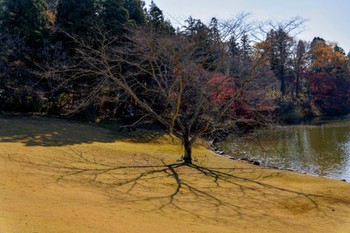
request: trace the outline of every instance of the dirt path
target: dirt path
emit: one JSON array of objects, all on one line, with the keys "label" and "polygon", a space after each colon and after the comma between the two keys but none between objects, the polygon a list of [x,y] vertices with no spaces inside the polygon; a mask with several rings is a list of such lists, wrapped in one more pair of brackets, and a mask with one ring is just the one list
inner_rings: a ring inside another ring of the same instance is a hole
[{"label": "dirt path", "polygon": [[141,144],[113,135],[110,130],[61,120],[38,118],[14,117],[16,118],[0,118],[0,232],[9,233],[77,233],[84,232],[88,233],[141,232],[145,233],[164,232],[221,232],[331,232],[350,233],[350,183],[289,172],[268,169],[220,157],[201,147],[196,148],[195,154],[198,158],[198,162],[191,166],[174,162],[182,151],[178,143],[171,144],[169,138],[139,133],[134,137],[144,139]]}]

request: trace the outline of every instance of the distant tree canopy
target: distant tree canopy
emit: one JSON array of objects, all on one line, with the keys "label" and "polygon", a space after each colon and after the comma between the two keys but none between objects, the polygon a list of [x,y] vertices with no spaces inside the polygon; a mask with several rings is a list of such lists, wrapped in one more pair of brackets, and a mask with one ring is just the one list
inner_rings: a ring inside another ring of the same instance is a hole
[{"label": "distant tree canopy", "polygon": [[86,35],[88,32],[91,25],[97,18],[95,4],[95,0],[60,0],[58,6],[57,10],[56,23],[60,28],[68,33],[80,35]]},{"label": "distant tree canopy", "polygon": [[129,15],[129,19],[130,23],[134,23],[137,25],[142,25],[146,22],[146,18],[144,10],[144,2],[140,0],[125,0],[123,6],[126,10],[127,9]]},{"label": "distant tree canopy", "polygon": [[2,31],[11,34],[15,36],[23,37],[27,42],[33,44],[42,41],[48,32],[49,21],[47,13],[48,11],[48,7],[45,0],[4,0],[0,2],[0,27]]},{"label": "distant tree canopy", "polygon": [[269,55],[271,70],[275,73],[276,77],[280,80],[281,84],[281,94],[284,95],[286,94],[286,78],[288,70],[288,65],[290,57],[291,49],[293,43],[293,39],[283,28],[279,28],[276,30],[272,30],[268,33],[267,38],[268,43],[269,41]]},{"label": "distant tree canopy", "polygon": [[311,43],[311,47],[310,51],[311,57],[311,69],[316,72],[336,73],[343,72],[347,69],[347,60],[344,50],[336,44],[330,44],[321,38],[315,37]]},{"label": "distant tree canopy", "polygon": [[164,19],[163,11],[152,1],[148,11],[147,14],[147,19],[149,24],[153,29],[166,34],[174,34],[175,32],[175,30],[169,21]]},{"label": "distant tree canopy", "polygon": [[126,105],[133,103],[143,119],[152,116],[172,131],[177,130],[189,147],[191,139],[205,133],[258,124],[258,116],[272,116],[284,120],[286,115],[305,117],[320,114],[343,114],[349,112],[350,98],[347,88],[350,82],[350,55],[339,45],[319,37],[310,42],[298,40],[297,35],[306,20],[299,17],[280,22],[272,21],[263,24],[250,21],[248,15],[243,13],[229,20],[212,19],[207,23],[189,16],[181,28],[175,29],[162,10],[153,2],[148,6],[141,0],[1,0],[0,5],[0,109],[6,111],[36,111],[53,114],[71,115],[79,114],[90,119],[120,116]]},{"label": "distant tree canopy", "polygon": [[101,19],[101,23],[103,24],[106,29],[114,32],[117,33],[122,31],[122,27],[128,22],[129,18],[129,14],[128,10],[124,7],[124,1],[122,0],[103,0],[101,4],[101,8],[99,14],[99,18]]},{"label": "distant tree canopy", "polygon": [[75,1],[71,0],[59,0],[57,9],[56,24],[63,30],[68,33],[83,36],[88,34],[94,24],[100,24],[107,30],[112,31],[115,33],[121,33],[122,29],[126,24],[137,25],[143,25],[146,21],[145,13],[143,8],[145,4],[140,0],[79,0]]}]

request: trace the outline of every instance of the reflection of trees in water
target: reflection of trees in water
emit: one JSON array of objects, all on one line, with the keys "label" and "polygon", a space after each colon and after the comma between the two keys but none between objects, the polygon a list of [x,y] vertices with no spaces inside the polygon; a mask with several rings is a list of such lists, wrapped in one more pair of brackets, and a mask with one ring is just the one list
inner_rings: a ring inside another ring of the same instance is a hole
[{"label": "reflection of trees in water", "polygon": [[[346,164],[348,157],[343,145],[347,142],[348,138],[349,127],[339,127],[325,126],[302,127],[296,127],[282,133],[287,134],[283,147],[286,147],[288,152],[287,156],[292,166],[297,169],[321,175],[341,175],[343,169]],[[279,142],[278,147],[282,146]]]},{"label": "reflection of trees in water", "polygon": [[346,170],[349,163],[350,153],[349,146],[345,146],[350,143],[350,125],[345,121],[343,125],[339,123],[334,125],[333,124],[317,126],[296,126],[284,127],[272,130],[264,130],[257,132],[253,138],[249,137],[243,144],[245,150],[249,152],[249,155],[256,159],[271,163],[271,164],[306,172],[320,175],[331,176],[344,179],[347,175]]}]

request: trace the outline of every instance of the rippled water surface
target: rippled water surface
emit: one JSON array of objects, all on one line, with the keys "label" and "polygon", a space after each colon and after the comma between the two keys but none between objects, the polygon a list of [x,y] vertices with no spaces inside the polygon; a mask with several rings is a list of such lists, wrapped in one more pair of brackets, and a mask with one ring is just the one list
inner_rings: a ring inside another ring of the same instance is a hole
[{"label": "rippled water surface", "polygon": [[312,174],[331,177],[350,181],[350,119],[348,117],[340,120],[318,119],[309,125],[277,127],[273,129],[257,131],[239,138],[233,136],[228,138],[226,142],[220,145],[224,147],[237,157],[244,157],[257,160],[265,164],[286,169],[291,169]]}]

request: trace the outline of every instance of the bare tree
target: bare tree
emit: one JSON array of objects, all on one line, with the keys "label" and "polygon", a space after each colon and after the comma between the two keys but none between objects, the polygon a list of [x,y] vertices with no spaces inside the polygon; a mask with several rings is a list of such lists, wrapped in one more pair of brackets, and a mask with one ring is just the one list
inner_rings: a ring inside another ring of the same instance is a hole
[{"label": "bare tree", "polygon": [[[219,133],[233,127],[237,121],[244,117],[244,114],[237,112],[237,100],[242,98],[244,92],[251,81],[258,77],[264,56],[258,57],[252,64],[250,69],[241,80],[239,88],[235,87],[234,77],[224,73],[227,65],[226,59],[228,50],[226,43],[217,41],[204,43],[196,37],[196,32],[190,36],[180,33],[173,35],[160,34],[149,28],[129,29],[128,35],[123,39],[115,37],[97,27],[95,33],[95,39],[91,44],[72,37],[78,46],[76,50],[77,63],[64,70],[71,75],[65,80],[66,84],[72,81],[83,84],[88,92],[85,101],[89,98],[99,94],[108,88],[112,90],[119,90],[118,95],[120,99],[131,98],[139,110],[144,114],[138,122],[147,118],[152,118],[167,128],[170,134],[175,135],[182,139],[184,150],[183,160],[187,163],[192,163],[192,146],[195,140],[200,136]],[[199,36],[203,36],[202,32]]]}]

